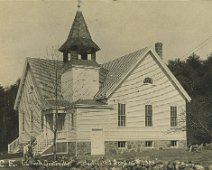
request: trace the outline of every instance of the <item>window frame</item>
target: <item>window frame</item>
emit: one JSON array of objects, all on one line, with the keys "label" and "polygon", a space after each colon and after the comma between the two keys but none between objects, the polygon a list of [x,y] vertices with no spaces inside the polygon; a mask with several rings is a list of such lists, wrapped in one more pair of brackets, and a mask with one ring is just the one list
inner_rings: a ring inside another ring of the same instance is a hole
[{"label": "window frame", "polygon": [[153,79],[149,77],[145,77],[143,81],[143,84],[147,85],[148,84],[153,84]]},{"label": "window frame", "polygon": [[25,130],[25,112],[22,112],[22,128],[21,129],[23,133]]},{"label": "window frame", "polygon": [[147,105],[145,105],[145,127],[153,127],[153,106],[149,104]]},{"label": "window frame", "polygon": [[170,106],[170,126],[173,127],[177,127],[177,106]]},{"label": "window frame", "polygon": [[126,127],[126,104],[122,103],[118,103],[118,127]]},{"label": "window frame", "polygon": [[[179,147],[178,146],[178,141],[176,140],[171,140],[170,143],[170,147],[175,148]],[[173,143],[172,144],[172,142],[173,142]],[[174,144],[174,145],[173,146],[173,144]]]},{"label": "window frame", "polygon": [[57,117],[57,121],[56,119],[57,123],[57,131],[60,132],[66,130],[65,127],[66,129],[65,124],[65,119],[66,115],[64,113],[60,113]]},{"label": "window frame", "polygon": [[71,127],[73,130],[75,125],[74,118],[74,113],[71,113]]},{"label": "window frame", "polygon": [[44,114],[42,112],[41,117],[41,130],[44,130]]},{"label": "window frame", "polygon": [[118,141],[117,144],[118,149],[126,149],[127,147],[127,142],[125,141]]},{"label": "window frame", "polygon": [[31,110],[30,115],[30,128],[32,132],[34,129],[34,113],[31,109],[30,112]]},{"label": "window frame", "polygon": [[[145,141],[145,147],[148,148],[153,148],[154,144],[153,141]],[[151,143],[151,145],[148,144]]]}]

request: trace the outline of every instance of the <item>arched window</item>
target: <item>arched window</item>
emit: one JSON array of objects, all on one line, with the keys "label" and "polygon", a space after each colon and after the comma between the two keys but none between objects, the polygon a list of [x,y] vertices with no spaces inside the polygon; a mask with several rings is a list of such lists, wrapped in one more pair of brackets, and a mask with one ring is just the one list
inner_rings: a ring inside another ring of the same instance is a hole
[{"label": "arched window", "polygon": [[144,79],[143,83],[146,84],[153,84],[153,80],[150,78],[148,77]]}]

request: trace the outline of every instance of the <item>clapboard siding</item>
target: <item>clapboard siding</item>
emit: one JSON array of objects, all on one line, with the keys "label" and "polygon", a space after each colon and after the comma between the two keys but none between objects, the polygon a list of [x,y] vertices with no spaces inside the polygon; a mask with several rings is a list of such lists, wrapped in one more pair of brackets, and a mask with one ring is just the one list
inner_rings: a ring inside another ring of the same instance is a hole
[{"label": "clapboard siding", "polygon": [[[76,119],[77,119],[76,115],[75,110],[69,110],[68,114],[66,116],[66,121],[65,119],[66,125],[66,130],[68,130],[67,140],[72,141],[74,141],[76,138]],[[74,122],[74,126],[72,126],[72,113],[74,116],[73,120]]]},{"label": "clapboard siding", "polygon": [[[114,103],[122,102],[126,103],[127,109],[127,116],[126,114],[127,120],[126,129],[131,128],[143,128],[147,131],[141,135],[148,137],[148,135],[156,135],[153,133],[149,133],[150,129],[158,133],[158,131],[164,131],[170,128],[170,106],[177,106],[178,111],[185,111],[185,100],[174,86],[167,76],[165,74],[157,63],[152,57],[153,56],[148,55],[143,61],[123,83],[116,91],[111,98],[110,101]],[[150,103],[153,107],[153,127],[145,128],[145,105]],[[150,77],[153,81],[153,85],[143,85],[143,81],[146,77]],[[174,134],[166,135],[166,138],[173,137]],[[160,133],[159,137],[163,137],[162,133]],[[185,137],[185,133],[180,134]],[[178,133],[177,136],[181,136]],[[124,127],[122,130],[125,131]],[[117,115],[116,118],[117,121]]]},{"label": "clapboard siding", "polygon": [[[21,96],[20,103],[18,111],[19,111],[19,130],[20,134],[21,142],[25,142],[30,140],[30,136],[36,136],[40,133],[41,129],[41,108],[42,104],[37,91],[34,84],[32,78],[31,73],[28,69],[25,82],[23,87],[23,91]],[[24,119],[24,123],[23,122]]]},{"label": "clapboard siding", "polygon": [[[172,133],[166,133],[170,128],[170,106],[177,106],[178,114],[185,112],[185,107],[186,103],[184,98],[175,87],[162,69],[151,55],[147,55],[146,57],[133,71],[115,91],[112,95],[108,102],[113,108],[112,110],[90,109],[77,109],[77,123],[78,129],[77,136],[78,140],[90,140],[90,132],[92,128],[104,128],[105,141],[116,140],[139,140],[149,140],[153,139],[162,140],[186,140],[186,132]],[[118,123],[117,106],[118,103],[126,103],[126,127],[118,127]],[[149,104],[153,106],[153,127],[145,127],[145,105]],[[143,81],[146,77],[150,77],[153,81],[153,85],[144,85]]]}]

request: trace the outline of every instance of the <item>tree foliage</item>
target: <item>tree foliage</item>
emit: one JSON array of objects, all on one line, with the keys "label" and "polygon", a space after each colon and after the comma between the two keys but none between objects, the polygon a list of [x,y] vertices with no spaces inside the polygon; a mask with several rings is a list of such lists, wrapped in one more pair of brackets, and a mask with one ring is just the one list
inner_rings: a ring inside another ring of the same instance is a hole
[{"label": "tree foliage", "polygon": [[212,87],[212,54],[205,60],[200,60],[199,56],[195,54],[190,55],[185,62],[180,60],[181,59],[172,60],[168,62],[168,66],[173,73],[191,97],[192,101],[187,105],[187,131],[188,137],[191,143],[195,143],[210,142],[212,141]]},{"label": "tree foliage", "polygon": [[7,144],[11,142],[17,137],[18,137],[18,114],[13,108],[20,80],[18,80],[15,84],[8,87],[4,87],[0,85],[0,151],[4,151],[7,150]]}]

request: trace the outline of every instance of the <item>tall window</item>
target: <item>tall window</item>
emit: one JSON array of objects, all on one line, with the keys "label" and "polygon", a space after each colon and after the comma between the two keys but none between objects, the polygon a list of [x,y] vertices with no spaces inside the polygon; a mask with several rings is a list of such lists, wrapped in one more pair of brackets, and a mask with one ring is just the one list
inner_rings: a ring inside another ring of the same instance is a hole
[{"label": "tall window", "polygon": [[171,127],[173,127],[177,126],[177,107],[175,106],[171,106],[170,109],[170,123]]},{"label": "tall window", "polygon": [[152,124],[152,114],[153,110],[152,109],[152,105],[145,105],[145,126],[152,126],[153,122]]},{"label": "tall window", "polygon": [[42,112],[41,117],[41,128],[43,131],[44,127],[44,114]]},{"label": "tall window", "polygon": [[58,115],[57,120],[57,130],[60,131],[64,130],[65,118],[65,114],[62,114],[62,113]]},{"label": "tall window", "polygon": [[125,104],[118,103],[118,126],[126,126],[126,109],[125,106],[126,108]]},{"label": "tall window", "polygon": [[22,131],[26,130],[25,129],[25,114],[26,113],[22,112],[22,117],[23,115],[22,120]]},{"label": "tall window", "polygon": [[74,113],[72,113],[71,116],[71,127],[74,128]]},{"label": "tall window", "polygon": [[31,113],[31,130],[32,132],[34,127],[33,126],[34,116],[32,110]]}]

